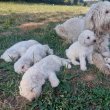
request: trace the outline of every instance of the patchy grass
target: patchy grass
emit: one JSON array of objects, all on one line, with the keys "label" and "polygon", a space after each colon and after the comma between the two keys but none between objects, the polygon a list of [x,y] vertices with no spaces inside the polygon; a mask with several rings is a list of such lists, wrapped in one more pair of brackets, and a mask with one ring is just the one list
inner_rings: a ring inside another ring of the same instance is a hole
[{"label": "patchy grass", "polygon": [[[60,69],[62,70],[58,73],[58,77],[60,80],[60,85],[56,88],[52,89],[49,82],[47,81],[43,88],[42,94],[41,95],[37,101],[37,99],[31,103],[27,101],[19,95],[18,87],[22,76],[14,72],[13,67],[13,63],[7,63],[1,60],[0,61],[0,110],[110,110],[110,76],[106,76],[101,73],[96,67],[92,65],[88,65],[88,71],[84,72],[82,72],[79,68],[79,66],[72,66],[74,67],[70,70],[66,70],[65,68]],[[43,44],[49,44],[50,47],[54,49],[54,53],[62,57],[65,57],[65,49],[70,45],[68,45],[61,39],[57,36],[53,29],[58,22],[61,22],[73,16],[84,14],[86,9],[88,9],[83,7],[83,11],[82,7],[62,6],[53,6],[53,7],[49,5],[26,4],[6,3],[0,3],[0,12],[1,12],[0,19],[0,55],[9,47],[17,42],[24,40],[33,39],[37,40]],[[36,29],[32,30],[25,31],[17,28],[18,26],[29,22],[41,23],[44,22],[43,26]],[[64,8],[65,12],[59,10],[58,7],[61,9]],[[41,8],[42,13],[38,13],[40,9]],[[80,9],[75,13],[74,13],[76,9]],[[6,7],[6,9],[2,8],[1,7]],[[15,12],[16,13],[11,13],[12,11]],[[11,12],[10,10],[11,8],[12,10]],[[69,9],[69,11],[67,10],[65,9]],[[37,9],[37,14],[36,12]]]}]

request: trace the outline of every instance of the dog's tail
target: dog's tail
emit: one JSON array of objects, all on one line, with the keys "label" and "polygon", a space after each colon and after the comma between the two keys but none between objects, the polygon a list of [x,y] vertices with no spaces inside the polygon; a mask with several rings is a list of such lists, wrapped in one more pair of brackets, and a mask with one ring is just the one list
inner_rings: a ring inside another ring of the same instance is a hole
[{"label": "dog's tail", "polygon": [[99,70],[103,73],[108,74],[106,75],[110,74],[110,68],[107,67],[103,58],[101,54],[97,53],[94,53],[93,56],[93,62]]}]

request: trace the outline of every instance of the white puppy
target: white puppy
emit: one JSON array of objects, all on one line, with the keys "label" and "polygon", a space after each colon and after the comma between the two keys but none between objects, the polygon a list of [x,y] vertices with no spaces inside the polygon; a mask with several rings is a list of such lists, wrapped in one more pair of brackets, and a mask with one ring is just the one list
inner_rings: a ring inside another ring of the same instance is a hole
[{"label": "white puppy", "polygon": [[14,64],[14,68],[15,72],[19,73],[23,73],[27,71],[29,67],[33,65],[35,63],[39,61],[43,58],[48,54],[53,54],[53,50],[48,47],[50,46],[47,45],[38,44],[31,46],[21,58]]},{"label": "white puppy", "polygon": [[84,29],[84,23],[85,25],[84,20],[85,18],[81,16],[79,17],[77,17],[71,18],[66,21],[62,24],[57,25],[55,28],[56,33],[63,39],[68,41],[70,43],[75,41],[79,38],[78,37],[80,34]]},{"label": "white puppy", "polygon": [[50,55],[48,56],[43,59],[27,70],[25,74],[24,74],[20,83],[19,90],[20,88],[20,95],[24,97],[30,101],[31,101],[37,97],[39,97],[40,94],[42,90],[42,86],[45,82],[45,81],[47,78],[50,82],[52,87],[57,87],[59,84],[59,80],[56,75],[56,72],[59,71],[61,66],[65,66],[69,68],[71,68],[70,61],[70,60],[58,57],[59,56],[52,55]]},{"label": "white puppy", "polygon": [[[95,36],[93,32],[89,30],[86,30],[82,32],[79,36],[78,41],[77,41],[70,46],[69,49],[66,50],[66,55],[71,61],[74,65],[80,65],[81,70],[85,71],[86,69],[87,71],[86,62],[86,56],[88,60],[88,62],[92,64],[93,63],[92,60],[93,44],[97,41],[96,40]],[[79,59],[80,63],[77,61],[75,60]]]},{"label": "white puppy", "polygon": [[35,44],[38,44],[38,42],[34,40],[29,40],[27,41],[23,41],[19,42],[12,46],[8,49],[1,55],[1,59],[4,59],[6,62],[10,62],[15,61],[24,54],[29,47]]}]

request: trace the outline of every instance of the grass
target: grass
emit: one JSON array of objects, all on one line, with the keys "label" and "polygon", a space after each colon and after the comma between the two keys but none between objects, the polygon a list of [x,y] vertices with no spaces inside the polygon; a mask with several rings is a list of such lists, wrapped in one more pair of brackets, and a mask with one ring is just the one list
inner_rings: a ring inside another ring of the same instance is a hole
[{"label": "grass", "polygon": [[76,12],[76,13],[80,11],[84,12],[84,9],[86,12],[87,8],[85,8],[82,6],[76,7],[78,6],[70,6],[56,5],[41,4],[36,4],[30,3],[32,4],[22,3],[14,3],[10,2],[6,3],[2,2],[0,4],[0,13],[4,14],[13,13],[22,13],[20,12],[25,13],[26,12],[30,13],[45,12],[69,12],[67,11],[72,12]]},{"label": "grass", "polygon": [[[41,95],[37,101],[37,99],[31,103],[27,101],[19,95],[18,87],[22,76],[14,72],[13,67],[13,63],[7,63],[2,60],[0,60],[0,110],[110,110],[110,76],[107,76],[103,74],[93,65],[88,65],[88,69],[86,72],[82,72],[79,68],[79,66],[73,66],[71,70],[67,70],[64,68],[60,69],[62,70],[58,73],[58,77],[60,80],[60,85],[56,88],[51,88],[50,83],[47,81],[45,85],[43,86],[43,90]],[[44,5],[42,4],[39,5],[35,4],[25,4],[9,3],[5,3],[1,2],[0,5],[0,55],[9,47],[17,42],[24,40],[33,39],[37,40],[43,44],[49,44],[50,47],[53,48],[55,54],[61,56],[61,57],[65,57],[65,50],[69,45],[65,43],[66,42],[61,39],[60,39],[54,31],[53,29],[58,23],[63,21],[73,16],[81,15],[85,13],[86,12],[88,8],[86,7],[59,6]],[[22,29],[18,29],[17,26],[27,22],[35,22],[37,23],[45,21],[45,20],[49,21],[41,27],[33,30],[23,31]],[[57,23],[53,21],[57,19]],[[51,22],[50,23],[50,18],[52,18]],[[9,10],[11,9],[12,11]]]}]

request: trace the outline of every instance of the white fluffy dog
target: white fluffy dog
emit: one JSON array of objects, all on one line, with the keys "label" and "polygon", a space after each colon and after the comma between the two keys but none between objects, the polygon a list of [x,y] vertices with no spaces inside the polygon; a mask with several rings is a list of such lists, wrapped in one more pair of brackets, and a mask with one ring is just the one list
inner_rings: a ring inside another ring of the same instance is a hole
[{"label": "white fluffy dog", "polygon": [[63,39],[67,40],[69,43],[76,41],[78,38],[78,37],[80,34],[84,29],[84,17],[80,17],[82,16],[78,17],[71,18],[66,21],[62,24],[57,25],[55,28],[56,33]]},{"label": "white fluffy dog", "polygon": [[100,2],[96,4],[93,4],[90,9],[88,13],[86,14],[85,21],[85,28],[88,29],[93,30],[95,32],[97,41],[96,44],[95,49],[96,47],[96,51],[97,51],[103,55],[105,57],[110,57],[110,51],[108,45],[109,45],[109,41],[110,25],[110,2],[104,1],[106,2]]},{"label": "white fluffy dog", "polygon": [[69,68],[71,68],[70,61],[67,59],[61,58],[57,56],[53,55],[50,55],[48,56],[43,59],[27,70],[25,74],[24,74],[20,83],[19,90],[20,88],[20,95],[24,97],[30,101],[31,101],[37,97],[39,97],[40,94],[42,90],[42,86],[45,82],[45,81],[47,78],[50,82],[52,87],[57,87],[59,84],[59,80],[56,75],[56,72],[59,71],[61,66],[65,66]]},{"label": "white fluffy dog", "polygon": [[[78,41],[77,41],[70,46],[69,49],[66,50],[66,55],[71,61],[74,65],[80,65],[81,70],[83,70],[83,71],[87,70],[86,63],[86,56],[87,58],[89,63],[92,64],[93,64],[92,59],[93,48],[93,44],[96,42],[96,38],[95,37],[94,32],[90,31],[91,30],[86,30],[82,32],[79,36]],[[80,63],[77,61],[75,60],[79,59]]]},{"label": "white fluffy dog", "polygon": [[110,37],[109,35],[110,33],[110,2],[106,1],[102,2],[99,2],[95,4],[93,4],[88,12],[85,17],[85,28],[88,29],[92,30],[96,34],[96,38],[95,53],[93,55],[93,61],[96,66],[104,73],[106,74],[110,74],[110,68],[108,68],[104,65],[106,64],[104,60],[105,57],[108,57],[106,58],[110,57],[110,50],[108,46],[109,42],[108,44],[109,40],[108,37]]},{"label": "white fluffy dog", "polygon": [[53,54],[53,50],[49,48],[49,46],[48,45],[36,44],[32,46],[31,46],[21,58],[14,64],[14,68],[15,72],[19,73],[23,73],[27,71],[29,67],[33,65],[35,63],[39,61],[43,58],[48,54]]},{"label": "white fluffy dog", "polygon": [[38,44],[38,42],[34,40],[29,40],[27,41],[23,41],[19,42],[12,46],[8,49],[1,55],[1,59],[4,59],[6,62],[10,62],[15,61],[24,54],[29,47],[35,44]]}]

